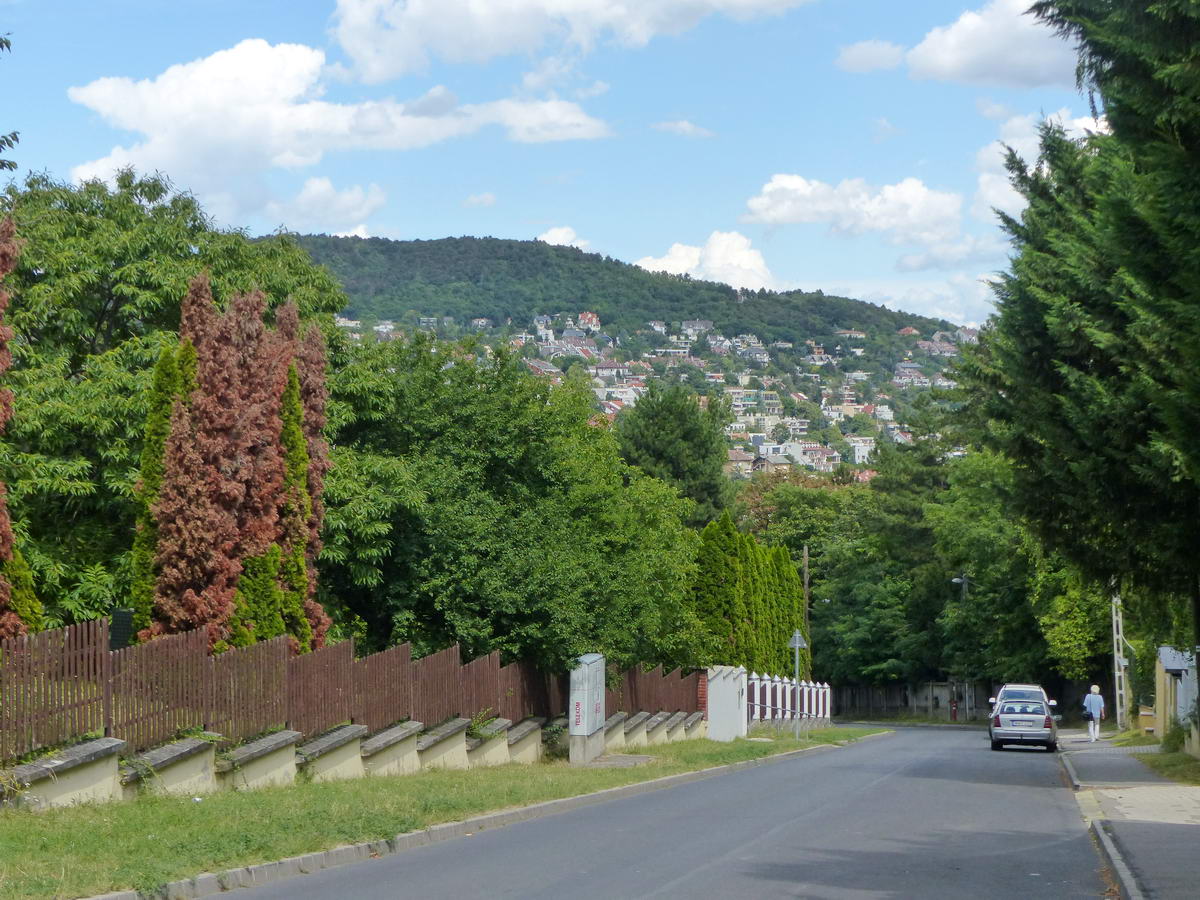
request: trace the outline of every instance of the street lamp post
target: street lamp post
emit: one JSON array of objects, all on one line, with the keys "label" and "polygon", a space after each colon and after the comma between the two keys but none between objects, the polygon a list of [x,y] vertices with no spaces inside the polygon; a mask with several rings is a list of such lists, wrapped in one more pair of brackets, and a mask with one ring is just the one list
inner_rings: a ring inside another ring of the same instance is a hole
[{"label": "street lamp post", "polygon": [[807,649],[807,644],[800,630],[795,629],[788,645],[794,652],[794,676],[796,695],[796,701],[793,705],[794,721],[794,735],[798,740],[799,734],[799,705],[800,693],[799,682],[800,666],[799,659],[800,649]]},{"label": "street lamp post", "polygon": [[[951,579],[951,582],[961,586],[961,603],[965,611],[968,594],[968,588],[970,580],[970,576],[964,571],[960,575]],[[967,696],[967,704],[966,715],[969,720],[971,714],[971,696],[974,692],[974,681],[970,681],[971,686]]]}]

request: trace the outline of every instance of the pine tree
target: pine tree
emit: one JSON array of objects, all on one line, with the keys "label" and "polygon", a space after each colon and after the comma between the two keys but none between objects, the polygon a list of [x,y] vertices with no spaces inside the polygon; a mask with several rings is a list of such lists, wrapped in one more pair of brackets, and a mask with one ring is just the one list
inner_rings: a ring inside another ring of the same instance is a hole
[{"label": "pine tree", "polygon": [[729,503],[731,488],[723,469],[726,457],[726,445],[723,428],[729,420],[728,406],[713,398],[706,408],[701,408],[697,396],[678,383],[663,389],[655,381],[636,405],[622,413],[616,424],[616,431],[622,459],[675,487],[681,495],[694,501],[697,505],[689,523],[698,528],[715,518]]},{"label": "pine tree", "polygon": [[[0,639],[27,633],[30,623],[24,620],[14,605],[13,586],[0,571]],[[0,285],[5,277],[15,268],[19,247],[15,237],[15,226],[10,218],[0,222]],[[0,563],[6,563],[13,559],[13,535],[8,511],[5,485],[0,481]],[[12,359],[9,343],[13,336],[12,329],[3,322],[9,301],[9,294],[0,286],[0,377],[11,367]],[[0,433],[12,415],[12,393],[6,388],[0,388]]]}]

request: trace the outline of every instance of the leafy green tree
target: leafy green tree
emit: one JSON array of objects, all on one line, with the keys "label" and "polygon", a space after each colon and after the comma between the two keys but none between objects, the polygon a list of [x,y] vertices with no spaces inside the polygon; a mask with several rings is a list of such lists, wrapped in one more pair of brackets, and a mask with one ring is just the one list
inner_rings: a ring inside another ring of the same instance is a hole
[{"label": "leafy green tree", "polygon": [[[19,140],[19,136],[18,132],[14,131],[8,133],[0,134],[0,152],[10,150],[15,147]],[[17,164],[12,159],[0,159],[0,171],[11,171],[17,169]],[[8,37],[4,35],[0,35],[0,51],[11,51],[11,42]]]},{"label": "leafy green tree", "polygon": [[499,649],[506,659],[525,658],[559,671],[577,654],[599,649],[620,666],[640,662],[675,664],[707,662],[701,655],[708,639],[690,603],[698,538],[681,524],[688,505],[667,486],[622,463],[611,430],[594,420],[593,397],[584,379],[568,379],[558,389],[532,376],[518,358],[501,349],[488,359],[469,344],[445,344],[420,337],[368,347],[331,342],[334,371],[330,411],[335,450],[328,490],[330,505],[322,563],[325,597],[340,621],[365,621],[369,641],[377,646],[411,639],[420,651],[459,642],[471,656]]},{"label": "leafy green tree", "polygon": [[731,420],[727,404],[713,400],[702,410],[694,393],[679,384],[664,387],[652,381],[647,392],[634,407],[623,411],[616,422],[616,433],[621,455],[625,462],[670,485],[695,504],[688,524],[699,527],[712,520],[729,504],[731,488],[723,469],[726,457],[726,445],[723,428]]}]

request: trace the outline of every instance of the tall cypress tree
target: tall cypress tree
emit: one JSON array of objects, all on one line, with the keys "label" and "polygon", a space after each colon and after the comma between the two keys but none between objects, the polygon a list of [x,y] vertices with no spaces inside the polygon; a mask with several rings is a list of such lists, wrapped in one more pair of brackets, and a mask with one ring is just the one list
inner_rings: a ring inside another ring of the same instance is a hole
[{"label": "tall cypress tree", "polygon": [[[308,451],[317,438],[305,432],[304,378],[323,422],[323,356],[298,341],[298,315],[293,303],[280,307],[274,331],[265,326],[266,298],[260,293],[235,296],[223,313],[215,308],[205,279],[196,279],[184,303],[175,379],[191,403],[176,402],[172,411],[157,503],[151,504],[158,531],[157,575],[152,634],[206,626],[215,649],[289,634],[296,651],[320,645],[330,620],[313,597],[315,570],[309,557],[318,541],[311,491],[313,465]],[[151,465],[145,485],[154,486],[155,474]],[[153,446],[148,439],[146,453],[153,458]]]},{"label": "tall cypress tree", "polygon": [[729,514],[726,510],[719,518],[705,526],[701,534],[701,544],[697,556],[698,572],[693,596],[696,610],[702,621],[714,638],[716,662],[720,664],[736,664],[736,622],[742,617],[740,597],[740,572],[738,555],[736,551],[737,533]]}]

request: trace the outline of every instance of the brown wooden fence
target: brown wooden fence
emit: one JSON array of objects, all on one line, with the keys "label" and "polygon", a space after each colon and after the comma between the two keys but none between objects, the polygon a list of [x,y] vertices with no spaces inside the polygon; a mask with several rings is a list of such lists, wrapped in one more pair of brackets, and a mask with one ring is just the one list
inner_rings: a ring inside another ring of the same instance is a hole
[{"label": "brown wooden fence", "polygon": [[[283,637],[209,657],[206,636],[199,631],[165,637],[118,651],[108,651],[108,620],[97,621],[0,642],[0,763],[95,732],[120,737],[135,751],[150,748],[189,728],[206,728],[236,742],[284,726],[312,736],[346,722],[362,723],[373,733],[410,717],[431,726],[455,715],[469,717],[482,712],[518,721],[532,715],[559,716],[567,708],[568,676],[544,673],[523,662],[501,666],[498,652],[462,664],[457,645],[414,661],[407,643],[356,660],[352,641],[293,657]],[[693,711],[701,708],[700,675],[663,674],[661,669],[626,672],[608,696],[608,710]]]},{"label": "brown wooden fence", "polygon": [[606,709],[610,714],[618,710],[627,712],[644,711],[692,712],[705,711],[703,688],[707,687],[704,675],[698,671],[684,676],[680,670],[665,675],[660,666],[648,672],[635,668],[624,672],[615,686],[610,686],[606,692]]},{"label": "brown wooden fence", "polygon": [[51,746],[104,728],[110,714],[106,700],[109,661],[107,620],[98,620],[66,628],[0,641],[0,760],[16,757],[45,746]]}]

